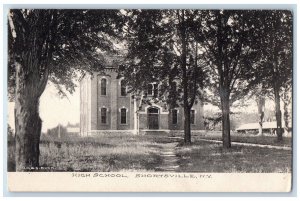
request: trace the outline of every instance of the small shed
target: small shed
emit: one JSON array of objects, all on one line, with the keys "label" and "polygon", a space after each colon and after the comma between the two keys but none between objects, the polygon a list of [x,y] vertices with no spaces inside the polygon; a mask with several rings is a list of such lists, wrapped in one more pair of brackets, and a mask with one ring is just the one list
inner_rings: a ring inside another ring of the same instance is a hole
[{"label": "small shed", "polygon": [[[246,123],[248,124],[243,124],[235,130],[238,132],[241,133],[257,133],[259,128],[259,123]],[[277,125],[276,121],[272,121],[274,122],[263,122],[262,128],[263,130],[263,132],[270,132],[271,134],[275,134],[275,131],[277,127]],[[291,125],[289,125],[289,130],[291,127]]]}]

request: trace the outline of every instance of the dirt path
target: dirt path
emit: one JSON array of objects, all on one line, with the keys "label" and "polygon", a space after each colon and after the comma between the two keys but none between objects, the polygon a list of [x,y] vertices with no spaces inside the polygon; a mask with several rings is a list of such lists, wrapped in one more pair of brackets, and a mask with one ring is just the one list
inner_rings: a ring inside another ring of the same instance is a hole
[{"label": "dirt path", "polygon": [[163,162],[162,162],[161,166],[155,167],[156,171],[160,171],[175,172],[178,167],[179,167],[178,162],[178,158],[175,153],[175,148],[178,143],[176,142],[172,143],[169,143],[163,144],[161,152],[161,154]]},{"label": "dirt path", "polygon": [[[231,142],[232,145],[236,145],[249,146],[255,147],[270,148],[274,149],[287,150],[292,150],[292,148],[290,147],[279,146],[269,145],[257,144],[253,143],[249,143],[235,142]],[[222,143],[222,141],[221,140],[217,140],[201,139],[197,139],[200,141],[213,142],[218,143]]]}]

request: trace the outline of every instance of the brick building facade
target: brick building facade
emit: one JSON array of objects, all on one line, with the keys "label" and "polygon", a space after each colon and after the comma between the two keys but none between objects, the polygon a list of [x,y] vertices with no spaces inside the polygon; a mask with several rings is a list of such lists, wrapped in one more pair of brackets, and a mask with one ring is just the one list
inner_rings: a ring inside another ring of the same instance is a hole
[{"label": "brick building facade", "polygon": [[[125,132],[134,134],[147,132],[148,131],[182,131],[184,127],[184,112],[182,107],[176,108],[170,110],[167,104],[155,98],[158,92],[159,84],[149,82],[146,101],[140,97],[136,97],[126,93],[126,87],[123,79],[117,77],[117,73],[114,68],[107,68],[104,73],[95,73],[92,75],[87,74],[80,80],[80,132],[81,136],[87,136],[103,132]],[[192,107],[191,116],[191,130],[201,130],[204,128],[203,121],[203,104],[200,102]]]}]

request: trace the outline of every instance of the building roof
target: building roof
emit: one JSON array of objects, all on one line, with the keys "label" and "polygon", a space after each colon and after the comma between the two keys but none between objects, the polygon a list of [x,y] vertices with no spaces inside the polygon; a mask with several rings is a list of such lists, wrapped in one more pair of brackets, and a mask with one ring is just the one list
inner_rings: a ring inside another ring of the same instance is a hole
[{"label": "building roof", "polygon": [[[120,65],[120,64],[124,59],[124,57],[120,55],[112,55],[104,54],[106,55],[102,55],[104,56],[103,65],[104,66],[103,70],[109,70],[107,69],[113,70],[117,70],[119,65]],[[79,79],[80,82],[83,78],[84,78],[87,73],[86,71],[84,74],[83,72]]]},{"label": "building roof", "polygon": [[[235,130],[238,130],[236,131],[242,130],[246,130],[259,129],[259,123],[246,123],[248,124],[243,124]],[[277,126],[276,121],[272,121],[274,122],[263,122],[263,126],[262,124],[263,129],[266,129],[277,128]],[[289,126],[290,127],[291,127],[290,123]]]}]

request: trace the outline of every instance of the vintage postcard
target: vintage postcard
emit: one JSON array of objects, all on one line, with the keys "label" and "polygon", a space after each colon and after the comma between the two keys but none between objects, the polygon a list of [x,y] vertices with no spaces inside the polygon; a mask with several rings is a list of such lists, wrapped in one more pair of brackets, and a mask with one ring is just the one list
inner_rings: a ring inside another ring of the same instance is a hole
[{"label": "vintage postcard", "polygon": [[10,192],[290,192],[292,188],[292,131],[293,11],[287,10],[167,9],[19,9],[7,10],[8,67],[8,110],[7,155],[8,187]]}]

